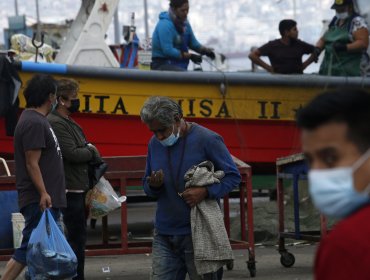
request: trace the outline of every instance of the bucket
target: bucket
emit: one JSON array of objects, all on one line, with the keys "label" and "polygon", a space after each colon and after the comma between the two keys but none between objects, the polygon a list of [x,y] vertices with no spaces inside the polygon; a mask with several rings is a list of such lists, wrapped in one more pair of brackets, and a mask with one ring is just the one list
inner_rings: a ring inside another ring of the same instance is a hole
[{"label": "bucket", "polygon": [[18,201],[18,196],[17,191],[1,191],[0,194],[0,249],[8,249],[13,248],[12,224],[11,219],[11,214],[14,213],[19,212]]},{"label": "bucket", "polygon": [[13,244],[14,248],[19,248],[21,244],[22,240],[22,232],[25,226],[25,221],[23,215],[20,213],[12,213],[12,219],[11,217],[13,232]]}]

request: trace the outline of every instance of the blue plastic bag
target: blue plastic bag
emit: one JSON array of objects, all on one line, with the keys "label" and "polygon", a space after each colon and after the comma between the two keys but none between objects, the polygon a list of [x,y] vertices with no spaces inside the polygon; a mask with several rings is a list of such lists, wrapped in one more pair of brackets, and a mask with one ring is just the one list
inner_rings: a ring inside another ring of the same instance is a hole
[{"label": "blue plastic bag", "polygon": [[31,235],[27,249],[27,264],[30,278],[34,280],[61,279],[71,278],[77,275],[77,259],[73,251],[54,219],[49,210],[45,210],[41,218],[37,227],[33,231]]}]

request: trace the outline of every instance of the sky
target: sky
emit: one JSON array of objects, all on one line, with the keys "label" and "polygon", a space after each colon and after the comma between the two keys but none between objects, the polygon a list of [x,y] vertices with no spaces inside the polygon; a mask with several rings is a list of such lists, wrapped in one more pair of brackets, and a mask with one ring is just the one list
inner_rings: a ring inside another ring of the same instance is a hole
[{"label": "sky", "polygon": [[[190,8],[189,19],[197,36],[200,41],[209,41],[212,37],[230,39],[239,47],[249,44],[255,43],[278,36],[277,28],[278,20],[296,15],[299,26],[301,25],[301,35],[307,37],[316,36],[322,29],[321,21],[332,16],[333,12],[329,8],[333,0],[231,0],[216,0],[202,1],[190,0]],[[48,0],[38,0],[41,21],[48,23],[61,22],[65,19],[72,19],[76,16],[82,0],[62,0],[58,1]],[[0,0],[0,44],[4,41],[2,29],[8,27],[7,17],[15,14],[15,2],[18,1],[18,14],[25,15],[29,18],[29,22],[36,21],[36,0]],[[139,37],[144,37],[144,9],[142,0],[121,0],[118,8],[121,25],[130,23],[130,13],[135,11]],[[159,12],[168,8],[168,1],[162,0],[148,0],[149,22],[150,33],[153,31]],[[111,25],[108,39],[110,43],[114,41],[113,29]],[[296,9],[294,14],[294,5]],[[104,0],[97,0],[103,2]]]},{"label": "sky", "polygon": [[[244,57],[252,46],[259,46],[268,41],[279,37],[278,26],[279,21],[284,18],[293,18],[297,21],[301,39],[313,44],[318,40],[323,30],[323,20],[330,20],[335,13],[330,8],[334,0],[211,0],[205,1],[189,0],[190,5],[189,20],[197,38],[202,44],[208,45],[223,53],[242,53]],[[38,0],[41,21],[47,23],[59,23],[67,19],[74,19],[81,5],[81,0]],[[18,1],[18,14],[27,16],[29,24],[36,22],[36,0],[0,0],[0,45],[4,42],[2,29],[8,27],[7,17],[15,14],[15,2]],[[118,10],[120,25],[129,25],[131,12],[135,12],[136,19],[137,33],[142,40],[145,36],[144,19],[144,0],[120,0]],[[157,21],[158,15],[161,11],[168,9],[168,0],[148,0],[149,31],[151,35]],[[107,43],[114,43],[114,34],[113,23],[106,34],[108,34]],[[368,4],[370,0],[358,0]],[[103,3],[110,0],[96,0]]]}]

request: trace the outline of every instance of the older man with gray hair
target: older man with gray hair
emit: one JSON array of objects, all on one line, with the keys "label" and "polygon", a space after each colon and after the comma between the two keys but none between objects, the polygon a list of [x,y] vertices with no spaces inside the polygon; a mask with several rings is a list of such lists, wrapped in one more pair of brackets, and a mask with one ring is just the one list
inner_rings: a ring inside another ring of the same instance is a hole
[{"label": "older man with gray hair", "polygon": [[[141,119],[154,134],[149,142],[145,177],[143,181],[146,194],[158,198],[157,208],[154,227],[152,278],[162,280],[185,279],[187,273],[191,280],[200,279],[222,279],[222,270],[200,275],[195,268],[190,219],[190,210],[205,199],[218,200],[227,194],[240,183],[240,175],[221,137],[214,132],[195,123],[187,122],[183,117],[182,110],[178,103],[168,97],[153,96],[146,101],[141,110]],[[215,170],[222,170],[225,175],[220,179],[220,183],[216,183],[203,187],[193,186],[185,189],[184,175],[192,167],[208,160],[213,163]]]}]

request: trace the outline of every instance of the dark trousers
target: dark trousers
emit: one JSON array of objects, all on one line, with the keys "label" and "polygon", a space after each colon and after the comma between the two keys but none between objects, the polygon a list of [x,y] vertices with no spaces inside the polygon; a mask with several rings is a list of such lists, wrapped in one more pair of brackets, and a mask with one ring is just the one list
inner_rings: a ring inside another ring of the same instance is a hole
[{"label": "dark trousers", "polygon": [[151,70],[171,71],[185,71],[187,70],[177,65],[172,64],[168,63],[168,61],[167,59],[153,58],[150,67],[151,65]]},{"label": "dark trousers", "polygon": [[216,273],[208,273],[201,276],[197,273],[194,261],[194,254],[192,240],[190,235],[164,235],[158,234],[155,229],[152,250],[152,280],[185,280],[187,273],[190,280],[222,280],[223,270],[221,267]]},{"label": "dark trousers", "polygon": [[66,227],[67,232],[66,233],[67,239],[77,258],[78,262],[77,272],[77,276],[72,279],[75,280],[83,280],[84,278],[85,249],[86,241],[86,227],[85,204],[85,199],[86,193],[72,193],[68,192],[66,195],[67,199],[67,207],[63,211],[63,220]]}]

